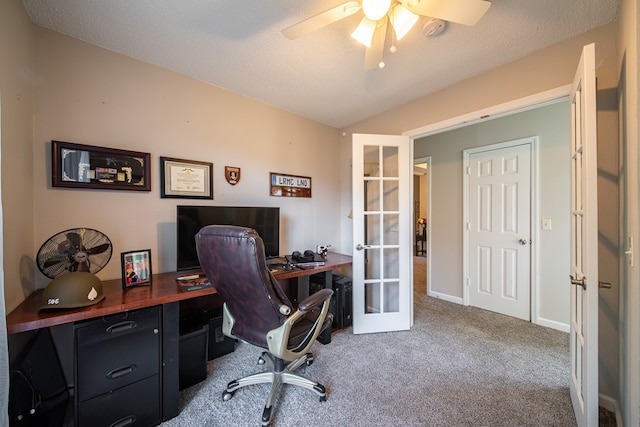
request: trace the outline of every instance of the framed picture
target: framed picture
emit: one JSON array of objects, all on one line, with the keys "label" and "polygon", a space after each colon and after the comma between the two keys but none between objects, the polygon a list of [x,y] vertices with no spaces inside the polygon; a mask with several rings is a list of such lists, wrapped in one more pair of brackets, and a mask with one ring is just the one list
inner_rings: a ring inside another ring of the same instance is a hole
[{"label": "framed picture", "polygon": [[287,174],[275,173],[271,172],[270,175],[270,195],[280,197],[305,197],[310,198],[312,188],[311,181],[311,177],[291,175]]},{"label": "framed picture", "polygon": [[131,287],[141,285],[150,285],[152,276],[151,253],[151,249],[146,249],[142,250],[132,251],[121,253],[122,284],[123,290],[125,290]]},{"label": "framed picture", "polygon": [[58,141],[52,141],[52,187],[65,187],[99,189],[150,191],[150,154],[141,152],[94,146]]},{"label": "framed picture", "polygon": [[160,157],[161,187],[161,198],[168,198],[213,199],[213,163],[180,159],[165,157]]}]

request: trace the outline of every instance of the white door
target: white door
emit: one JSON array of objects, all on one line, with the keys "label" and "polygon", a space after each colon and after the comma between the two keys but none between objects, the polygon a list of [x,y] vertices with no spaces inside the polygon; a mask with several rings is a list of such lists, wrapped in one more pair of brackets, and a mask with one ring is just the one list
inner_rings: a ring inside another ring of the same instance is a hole
[{"label": "white door", "polygon": [[412,212],[410,195],[412,174],[411,141],[409,137],[397,136],[354,134],[352,145],[353,236],[354,240],[353,263],[353,330],[355,334],[409,329],[412,323],[412,273],[411,269],[413,228],[411,218]]},{"label": "white door", "polygon": [[571,271],[571,300],[570,331],[571,375],[570,392],[578,426],[598,426],[598,252],[597,203],[597,150],[595,60],[595,45],[591,44],[584,47],[574,80],[571,96]]},{"label": "white door", "polygon": [[531,154],[533,138],[467,151],[467,195],[468,273],[467,277],[468,301],[470,305],[530,321],[531,209]]}]

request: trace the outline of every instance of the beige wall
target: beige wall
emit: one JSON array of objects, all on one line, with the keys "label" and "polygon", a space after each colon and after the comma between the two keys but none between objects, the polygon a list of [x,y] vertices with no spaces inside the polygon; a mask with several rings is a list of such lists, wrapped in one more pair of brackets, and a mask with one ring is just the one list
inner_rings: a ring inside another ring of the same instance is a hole
[{"label": "beige wall", "polygon": [[34,29],[20,1],[1,1],[0,6],[0,98],[2,119],[0,140],[2,180],[3,250],[4,288],[7,313],[33,291],[34,213],[34,202],[33,127],[35,63],[35,36]]},{"label": "beige wall", "polygon": [[[339,251],[339,230],[331,225],[338,221],[339,169],[334,160],[338,147],[338,130],[186,77],[79,41],[38,27],[36,47],[38,77],[34,144],[35,212],[35,243],[37,247],[53,234],[71,227],[90,227],[104,232],[113,242],[115,255],[98,277],[120,278],[120,252],[151,247],[154,272],[172,271],[176,269],[175,220],[177,204],[199,204],[261,206],[279,206],[281,210],[281,253],[314,248],[319,244],[333,244],[333,250]],[[85,144],[151,152],[151,192],[112,191],[50,188],[50,143],[52,139]],[[214,162],[214,200],[161,199],[159,189],[159,155]],[[271,197],[269,193],[269,175],[270,171],[312,177],[312,198],[289,198]],[[241,181],[233,187],[224,180],[224,165],[241,167]],[[37,272],[36,288],[45,286],[49,280]]]},{"label": "beige wall", "polygon": [[[281,253],[312,248],[319,244],[331,244],[336,251],[340,250],[339,231],[335,226],[339,213],[339,168],[335,161],[339,133],[335,129],[200,82],[29,24],[21,5],[10,9],[4,1],[1,16],[8,21],[2,28],[8,46],[3,49],[2,88],[3,133],[2,138],[6,305],[9,312],[34,289],[46,286],[49,280],[37,270],[33,260],[40,245],[52,235],[68,228],[87,227],[98,229],[110,237],[114,246],[112,259],[98,275],[103,279],[120,278],[120,252],[151,247],[154,272],[175,270],[175,205],[180,204],[204,204],[258,206],[279,206],[281,210]],[[150,152],[152,192],[111,191],[52,188],[50,182],[51,167],[50,143],[52,139],[85,144]],[[159,155],[214,162],[214,200],[161,199],[159,191]],[[276,198],[269,195],[269,172],[311,176],[313,198]],[[224,180],[224,165],[242,168],[242,180],[234,187]],[[37,77],[33,77],[34,61],[37,65]],[[35,105],[32,81],[36,82]]]},{"label": "beige wall", "polygon": [[630,266],[626,255],[620,254],[621,279],[620,284],[620,325],[621,331],[619,400],[622,416],[623,426],[640,426],[640,289],[638,285],[640,281],[639,253],[640,237],[640,178],[638,168],[640,157],[638,146],[639,131],[638,126],[639,100],[638,96],[639,62],[638,50],[640,46],[638,26],[640,9],[636,0],[620,0],[619,25],[617,48],[618,69],[620,74],[619,96],[620,100],[620,153],[619,170],[621,171],[620,184],[621,231],[620,240],[622,244],[620,252],[628,249],[628,239],[632,237],[634,244],[634,267]]}]

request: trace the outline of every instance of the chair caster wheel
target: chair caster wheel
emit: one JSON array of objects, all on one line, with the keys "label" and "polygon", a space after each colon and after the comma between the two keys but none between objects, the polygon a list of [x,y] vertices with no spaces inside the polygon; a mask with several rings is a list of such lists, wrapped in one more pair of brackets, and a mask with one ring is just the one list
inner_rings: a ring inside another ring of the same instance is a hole
[{"label": "chair caster wheel", "polygon": [[234,393],[235,392],[230,392],[225,390],[222,395],[222,397],[223,401],[227,401],[231,399],[233,397]]},{"label": "chair caster wheel", "polygon": [[265,364],[265,360],[261,357],[259,357],[258,360],[258,365],[263,365]]},{"label": "chair caster wheel", "polygon": [[305,363],[307,367],[312,365],[313,364],[315,359],[314,360],[314,355],[311,353],[307,353],[306,363],[305,361]]},{"label": "chair caster wheel", "polygon": [[263,411],[261,422],[262,426],[269,426],[271,422],[272,416],[272,411],[273,407],[265,407]]},{"label": "chair caster wheel", "polygon": [[326,396],[321,396],[319,399],[320,402],[326,402],[327,400],[327,396],[325,395]]}]

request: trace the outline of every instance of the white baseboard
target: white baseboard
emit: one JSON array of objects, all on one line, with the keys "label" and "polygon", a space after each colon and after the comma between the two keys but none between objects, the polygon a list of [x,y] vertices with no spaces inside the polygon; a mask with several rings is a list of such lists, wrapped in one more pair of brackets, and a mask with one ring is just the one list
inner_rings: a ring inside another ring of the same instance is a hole
[{"label": "white baseboard", "polygon": [[463,299],[460,297],[456,297],[446,294],[436,292],[432,291],[429,291],[427,296],[459,304],[463,305]]},{"label": "white baseboard", "polygon": [[609,396],[604,395],[599,393],[599,406],[600,406],[614,413],[616,418],[616,423],[618,426],[622,426],[622,419],[620,409],[617,400]]},{"label": "white baseboard", "polygon": [[538,322],[537,320],[536,324],[558,330],[564,332],[569,333],[570,331],[570,325],[559,322],[538,317]]},{"label": "white baseboard", "polygon": [[[564,332],[569,333],[570,331],[569,325],[559,322],[542,318],[539,317],[536,323],[541,326],[547,327]],[[462,305],[464,305],[464,301],[462,297],[457,297],[442,293],[432,291],[428,291],[428,296],[431,297]]]}]

